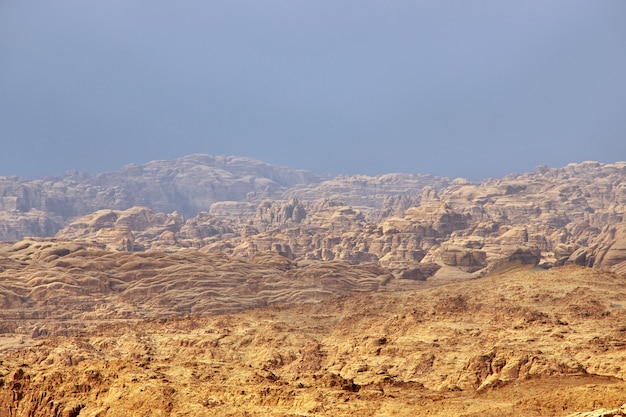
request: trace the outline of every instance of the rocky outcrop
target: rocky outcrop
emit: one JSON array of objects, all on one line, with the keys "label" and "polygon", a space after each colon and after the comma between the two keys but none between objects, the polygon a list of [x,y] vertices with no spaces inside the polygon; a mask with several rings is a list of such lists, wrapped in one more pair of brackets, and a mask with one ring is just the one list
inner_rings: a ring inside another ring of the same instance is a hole
[{"label": "rocky outcrop", "polygon": [[[257,415],[276,417],[288,415],[345,416],[392,415],[403,416],[560,416],[591,409],[573,416],[621,416],[626,386],[624,328],[624,278],[604,271],[572,266],[547,270],[519,266],[481,279],[440,286],[409,280],[389,280],[412,286],[403,291],[360,292],[336,297],[324,295],[324,289],[350,288],[350,279],[367,281],[378,273],[376,265],[346,268],[343,262],[297,264],[273,254],[257,254],[249,262],[191,251],[175,254],[94,253],[94,249],[55,245],[36,248],[41,242],[2,253],[22,269],[2,275],[2,286],[49,286],[47,294],[38,289],[37,305],[66,319],[28,318],[0,319],[0,416],[23,417],[158,415],[216,416]],[[237,305],[237,296],[247,308],[231,314],[201,315],[202,308],[212,305],[227,310]],[[295,302],[273,304],[280,288],[294,288]],[[57,252],[57,258],[42,266],[33,260],[47,250]],[[89,290],[78,294],[72,279],[82,279]],[[273,305],[266,307],[251,303],[253,293]],[[91,304],[86,300],[106,290],[109,296]],[[45,302],[65,302],[55,310]],[[354,268],[359,274],[344,278]],[[71,305],[82,300],[82,310]]]},{"label": "rocky outcrop", "polygon": [[[580,168],[590,177],[597,176],[619,188],[623,172],[611,166],[583,164],[561,169],[475,184],[456,180],[439,194],[430,188],[420,205],[406,208],[403,212],[374,221],[376,210],[372,208],[357,208],[338,201],[325,199],[313,201],[289,200],[266,200],[258,203],[230,201],[214,203],[209,211],[187,219],[175,212],[170,214],[156,213],[147,208],[134,208],[124,211],[102,211],[77,219],[56,235],[61,239],[78,239],[90,243],[99,243],[109,248],[138,251],[152,249],[175,251],[186,247],[250,258],[258,252],[273,251],[292,260],[343,260],[355,264],[374,262],[396,274],[401,274],[403,270],[421,270],[422,264],[434,263],[466,273],[481,276],[494,268],[510,262],[538,265],[546,268],[571,264],[607,269],[622,274],[626,269],[626,250],[622,248],[625,234],[621,192],[604,194],[601,198],[590,193],[583,199],[576,197],[585,184],[596,183],[585,176],[578,178]],[[559,182],[542,178],[554,176],[554,171],[559,171],[563,181],[581,186],[564,188]],[[601,228],[591,227],[599,222],[594,215],[611,222]],[[554,196],[554,189],[559,189],[559,199]],[[411,201],[398,196],[398,201]]]},{"label": "rocky outcrop", "polygon": [[[17,197],[7,195],[3,200],[7,220],[3,225],[4,234],[12,239],[21,238],[14,228],[25,228],[35,235],[46,235],[67,223],[56,235],[59,239],[75,239],[113,249],[140,251],[151,249],[175,251],[186,247],[244,257],[271,250],[293,260],[342,260],[352,263],[375,262],[397,274],[403,270],[419,268],[421,263],[433,263],[478,276],[505,262],[519,262],[539,265],[545,268],[572,264],[606,269],[625,274],[626,262],[624,215],[626,208],[626,163],[604,164],[589,162],[553,169],[542,167],[533,172],[475,183],[462,179],[450,181],[422,175],[391,174],[377,177],[342,177],[288,187],[293,182],[314,180],[301,172],[267,166],[257,161],[238,158],[195,155],[172,162],[157,161],[141,166],[130,166],[123,169],[123,174],[100,174],[88,180],[100,187],[119,187],[107,193],[111,206],[68,221],[53,212],[23,211],[23,201],[38,201],[43,195],[23,187]],[[174,184],[168,190],[176,189],[178,206],[182,210],[193,200],[191,211],[159,211],[158,207],[166,207],[163,190],[156,192],[149,178],[160,184]],[[258,186],[274,180],[272,195],[265,195]],[[139,200],[149,205],[120,209],[115,206]],[[129,189],[138,190],[132,199],[120,197]],[[136,177],[115,184],[116,175]],[[239,187],[244,183],[251,187],[244,196]],[[50,188],[58,192],[64,188],[58,185]],[[93,201],[103,201],[96,192]]]},{"label": "rocky outcrop", "polygon": [[572,414],[568,414],[567,417],[617,417],[626,416],[626,404],[623,404],[620,408],[610,409],[603,408],[592,411],[584,412],[577,412]]},{"label": "rocky outcrop", "polygon": [[21,239],[25,236],[52,236],[64,226],[65,222],[62,218],[40,210],[35,209],[31,209],[25,212],[21,212],[16,210],[4,211],[0,211],[0,241],[16,241]]},{"label": "rocky outcrop", "polygon": [[[123,318],[129,315],[145,318],[184,314],[202,315],[237,311],[259,306],[317,301],[358,292],[374,291],[388,284],[393,277],[388,271],[374,264],[353,265],[344,261],[295,263],[275,253],[257,253],[248,260],[195,250],[184,250],[172,253],[154,250],[148,252],[132,253],[124,245],[133,245],[131,231],[125,227],[97,229],[103,240],[108,242],[109,250],[103,249],[101,244],[94,245],[76,240],[69,242],[42,240],[27,240],[0,248],[0,319],[59,320],[70,317],[74,319]],[[92,223],[108,223],[129,218],[128,213],[107,212],[94,217]],[[176,237],[170,232],[165,231],[159,237],[158,243],[170,238],[169,245],[176,245]]]},{"label": "rocky outcrop", "polygon": [[466,272],[474,272],[487,266],[487,257],[486,252],[476,249],[468,248],[451,244],[443,244],[440,250],[441,261],[446,265],[454,266]]},{"label": "rocky outcrop", "polygon": [[604,269],[620,272],[626,272],[626,222],[618,224],[606,226],[595,240],[595,244],[592,245],[592,249],[585,252],[585,264]]},{"label": "rocky outcrop", "polygon": [[[134,206],[146,206],[157,212],[178,212],[189,217],[197,215],[200,211],[208,211],[213,203],[221,201],[258,201],[269,198],[280,198],[287,189],[296,185],[318,182],[320,178],[306,171],[274,166],[249,158],[198,154],[186,156],[173,161],[153,161],[146,164],[132,164],[114,172],[95,174],[69,172],[65,176],[36,180],[27,180],[14,177],[0,177],[0,214],[12,216],[0,231],[0,240],[9,241],[16,240],[28,235],[47,237],[52,236],[73,218],[104,209],[115,210],[124,210]],[[20,222],[20,218],[27,215],[34,220]],[[46,227],[36,227],[35,223],[46,223]]]},{"label": "rocky outcrop", "polygon": [[399,212],[409,207],[419,203],[422,192],[424,188],[439,190],[449,184],[448,178],[440,178],[425,174],[407,174],[391,173],[372,177],[364,175],[346,176],[339,176],[316,183],[296,186],[287,191],[284,195],[286,199],[295,199],[307,201],[324,200],[340,201],[345,205],[361,208],[365,207],[383,210],[388,215]]}]

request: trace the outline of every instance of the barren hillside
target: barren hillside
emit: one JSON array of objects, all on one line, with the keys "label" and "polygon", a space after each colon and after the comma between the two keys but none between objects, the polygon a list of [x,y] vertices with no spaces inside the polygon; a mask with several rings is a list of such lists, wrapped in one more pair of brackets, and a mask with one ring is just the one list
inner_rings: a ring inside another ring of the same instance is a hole
[{"label": "barren hillside", "polygon": [[91,175],[72,173],[63,178],[31,181],[0,177],[0,329],[0,417],[155,416],[416,416],[564,416],[596,409],[586,416],[626,416],[626,367],[626,164],[579,163],[475,183],[410,174],[325,178],[244,158],[194,155],[171,162],[161,161],[129,166],[116,173]]},{"label": "barren hillside", "polygon": [[197,318],[166,318],[129,323],[111,320],[91,321],[84,330],[68,336],[38,338],[32,346],[4,352],[1,366],[0,415],[5,416],[184,416],[251,416],[349,416],[527,416],[532,415],[559,416],[602,407],[615,409],[625,402],[624,363],[626,359],[626,290],[624,277],[576,266],[547,270],[520,265],[473,281],[402,291],[368,293],[280,307],[264,307],[234,314]]}]

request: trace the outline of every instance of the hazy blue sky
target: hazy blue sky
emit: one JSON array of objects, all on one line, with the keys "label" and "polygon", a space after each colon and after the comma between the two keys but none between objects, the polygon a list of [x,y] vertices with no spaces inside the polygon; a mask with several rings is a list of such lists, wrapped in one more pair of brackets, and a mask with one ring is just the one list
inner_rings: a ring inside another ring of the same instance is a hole
[{"label": "hazy blue sky", "polygon": [[91,172],[115,170],[128,163],[173,158],[192,153],[251,156],[273,164],[293,166],[321,173],[365,173],[410,172],[476,179],[532,170],[538,165],[560,166],[585,160],[612,162],[626,159],[626,0],[482,0],[382,1],[354,0],[222,0],[0,0],[0,175],[38,176],[64,173],[70,169]]}]

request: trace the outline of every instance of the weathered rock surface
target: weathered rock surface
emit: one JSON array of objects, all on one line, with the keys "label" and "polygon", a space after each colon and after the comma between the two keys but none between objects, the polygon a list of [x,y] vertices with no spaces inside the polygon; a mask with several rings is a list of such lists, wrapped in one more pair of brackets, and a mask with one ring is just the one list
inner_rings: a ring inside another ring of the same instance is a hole
[{"label": "weathered rock surface", "polygon": [[[589,251],[585,251],[585,260],[584,264],[621,273],[626,273],[626,222],[613,225],[607,225],[594,240]],[[574,263],[582,264],[582,262],[576,262]]]},{"label": "weathered rock surface", "polygon": [[187,250],[170,253],[151,251],[138,253],[110,251],[91,246],[69,242],[26,240],[10,246],[0,247],[0,320],[85,320],[162,317],[188,314],[203,315],[237,311],[261,306],[292,303],[311,302],[358,292],[378,290],[387,285],[393,286],[389,272],[373,264],[351,265],[344,261],[295,263],[275,253],[257,253],[247,260],[216,253]]},{"label": "weathered rock surface", "polygon": [[[626,281],[615,274],[574,266],[546,270],[528,267],[510,269],[481,279],[449,285],[416,287],[412,290],[368,293],[289,306],[266,307],[233,314],[199,318],[174,317],[140,321],[134,320],[147,302],[125,305],[111,298],[100,305],[100,320],[81,319],[71,327],[71,319],[65,320],[66,336],[57,327],[55,337],[45,337],[56,328],[45,319],[18,321],[20,327],[2,334],[0,341],[21,336],[22,349],[4,349],[0,370],[0,416],[108,416],[131,415],[243,416],[247,415],[360,416],[564,416],[580,411],[604,408],[589,416],[614,415],[623,403],[626,386],[624,323],[626,316]],[[165,256],[150,261],[142,254],[109,253],[108,257],[97,256],[90,261],[106,272],[116,262],[133,274],[150,275],[150,270],[139,269],[135,262],[172,262]],[[68,247],[69,254],[57,247],[49,247],[50,252],[9,257],[3,264],[9,268],[57,256],[57,262],[91,250]],[[187,285],[182,271],[169,279],[143,286],[141,292],[156,297],[164,290]],[[262,264],[274,272],[300,269],[285,259],[267,253],[253,262],[257,270]],[[228,266],[233,277],[250,274],[251,264],[239,261]],[[181,253],[175,256],[187,259],[187,269],[200,254]],[[176,302],[184,305],[193,298],[193,293],[181,293]],[[117,319],[121,310],[128,311],[126,321]],[[226,299],[220,296],[205,294],[205,298]],[[147,282],[136,276],[134,283]]]},{"label": "weathered rock surface", "polygon": [[574,264],[626,273],[626,245],[624,215],[626,208],[626,163],[605,164],[586,162],[555,169],[541,167],[532,173],[517,174],[476,184],[462,179],[451,181],[426,175],[390,174],[376,177],[358,176],[321,180],[306,172],[274,167],[246,158],[192,155],[172,162],[159,161],[126,167],[119,172],[93,175],[72,174],[55,182],[40,180],[28,182],[6,179],[0,181],[3,194],[0,231],[5,240],[19,240],[24,234],[74,239],[116,250],[142,251],[152,249],[173,251],[188,247],[249,258],[257,252],[274,251],[290,259],[343,260],[353,263],[375,262],[399,275],[405,269],[420,268],[419,263],[433,263],[478,276],[503,262],[514,260],[546,267]]},{"label": "weathered rock surface", "polygon": [[615,417],[626,416],[626,403],[620,407],[613,409],[609,409],[603,408],[592,411],[586,412],[579,412],[568,415],[567,417]]},{"label": "weathered rock surface", "polygon": [[[320,178],[309,172],[270,165],[251,158],[197,154],[186,156],[173,161],[153,161],[143,165],[133,164],[114,172],[95,174],[71,172],[61,177],[38,180],[27,180],[14,177],[0,177],[0,214],[10,220],[1,230],[0,239],[5,241],[18,240],[26,236],[50,237],[72,218],[103,209],[123,210],[135,206],[146,206],[158,212],[178,212],[190,217],[202,211],[208,211],[213,203],[226,200],[245,201],[259,201],[263,199],[281,197],[283,192],[294,185],[318,182]],[[42,227],[35,222],[18,222],[26,212],[32,217],[41,212],[39,224],[47,222],[47,227]]]},{"label": "weathered rock surface", "polygon": [[307,201],[324,200],[339,201],[346,205],[359,208],[364,207],[383,210],[383,216],[392,214],[418,204],[421,198],[422,190],[427,189],[439,190],[451,182],[446,178],[440,178],[425,174],[406,174],[392,173],[373,177],[364,175],[346,176],[340,176],[317,183],[311,183],[294,186],[284,194],[286,199],[294,199]]},{"label": "weathered rock surface", "polygon": [[[625,200],[622,183],[625,177],[626,164],[609,165],[586,163],[570,165],[561,169],[545,170],[477,184],[456,180],[439,192],[429,187],[418,200],[409,200],[400,196],[395,199],[388,197],[386,201],[419,201],[417,206],[400,209],[349,206],[337,200],[266,200],[258,202],[215,202],[208,211],[187,219],[177,213],[163,214],[137,207],[122,211],[100,211],[75,220],[57,234],[60,239],[80,239],[89,243],[99,243],[108,248],[139,251],[149,249],[175,251],[181,248],[194,248],[248,258],[258,252],[273,251],[293,260],[343,260],[351,263],[374,262],[398,275],[405,269],[420,269],[422,263],[434,263],[444,267],[439,274],[455,271],[480,276],[503,263],[514,261],[546,267],[574,264],[626,273],[626,228],[624,220]],[[117,216],[121,219],[106,223],[93,220],[105,215]],[[122,220],[139,217],[141,221]]]},{"label": "weathered rock surface", "polygon": [[[580,163],[475,183],[460,178],[452,181],[421,175],[392,174],[376,177],[356,176],[321,179],[301,171],[275,167],[245,158],[194,155],[171,162],[160,161],[126,167],[117,173],[90,175],[73,173],[59,179],[27,181],[0,177],[0,234],[13,242],[0,245],[0,417],[157,415],[274,416],[399,416],[432,415],[437,416],[622,415],[626,384],[624,328],[626,317],[626,164]],[[56,238],[21,238],[26,234]]]}]

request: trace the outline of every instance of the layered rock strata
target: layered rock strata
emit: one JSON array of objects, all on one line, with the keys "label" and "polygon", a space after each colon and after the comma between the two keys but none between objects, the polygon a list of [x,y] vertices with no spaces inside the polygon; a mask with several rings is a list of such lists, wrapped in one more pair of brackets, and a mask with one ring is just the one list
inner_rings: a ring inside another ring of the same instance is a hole
[{"label": "layered rock strata", "polygon": [[[352,263],[375,262],[400,276],[405,269],[439,271],[427,265],[443,266],[440,273],[455,271],[466,276],[481,276],[501,264],[513,261],[549,267],[574,264],[620,272],[626,272],[625,226],[626,194],[623,183],[626,164],[583,163],[559,169],[539,169],[535,172],[477,184],[456,180],[449,186],[438,191],[433,189],[423,190],[419,199],[388,199],[387,203],[397,202],[399,207],[354,207],[337,200],[266,200],[258,203],[242,202],[219,202],[212,205],[210,211],[188,219],[177,213],[161,214],[146,208],[137,207],[122,211],[100,211],[75,220],[57,234],[59,239],[80,239],[89,243],[99,243],[113,249],[136,251],[155,249],[173,251],[183,248],[193,248],[248,258],[258,252],[272,251],[293,260],[342,260]],[[408,200],[418,205],[401,209]]]},{"label": "layered rock strata", "polygon": [[[528,267],[512,269],[475,281],[404,291],[362,294],[296,305],[268,307],[234,314],[200,318],[165,318],[135,322],[82,320],[83,330],[59,337],[41,338],[47,323],[29,330],[37,342],[28,348],[28,335],[20,350],[5,350],[0,365],[0,416],[102,416],[136,415],[239,416],[254,415],[347,416],[414,415],[450,416],[566,416],[578,411],[604,408],[603,413],[574,415],[620,415],[626,387],[624,332],[626,298],[624,277],[576,266],[544,270]],[[276,271],[290,266],[286,259],[275,266],[275,256],[268,259]],[[230,265],[232,274],[246,274],[246,265]],[[134,255],[113,252],[110,261]],[[156,299],[164,288],[156,286],[150,296]],[[173,289],[182,278],[178,276],[167,283]],[[178,300],[182,304],[194,297],[189,293]]]}]

